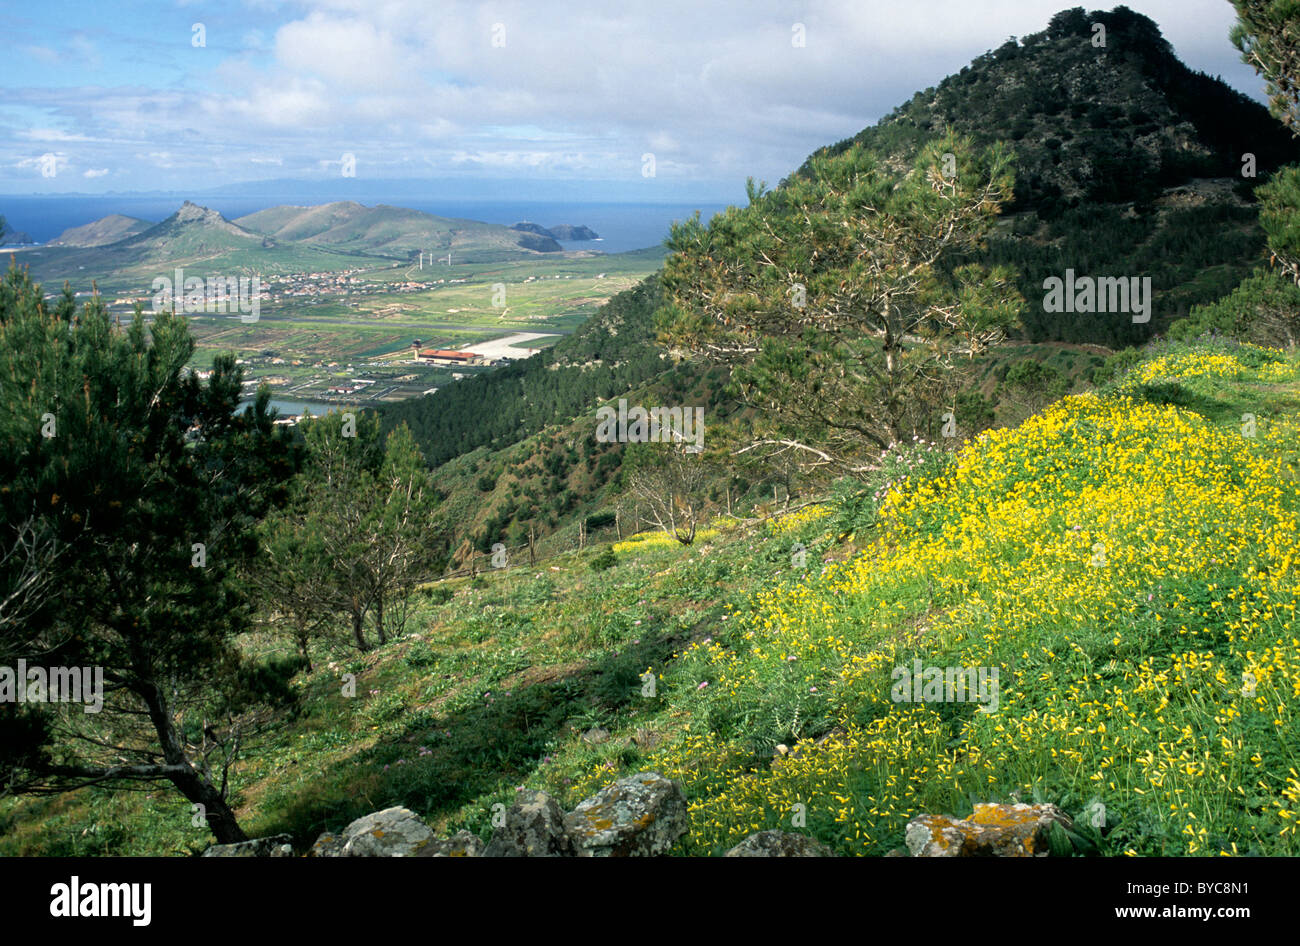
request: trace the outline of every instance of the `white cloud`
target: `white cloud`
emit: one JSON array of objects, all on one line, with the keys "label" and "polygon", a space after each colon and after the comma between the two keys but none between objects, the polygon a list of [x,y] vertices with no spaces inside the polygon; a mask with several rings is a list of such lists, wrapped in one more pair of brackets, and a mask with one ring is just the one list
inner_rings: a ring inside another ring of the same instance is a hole
[{"label": "white cloud", "polygon": [[23,140],[43,142],[88,142],[94,139],[82,134],[67,132],[60,129],[44,128],[34,128],[17,131],[16,137]]},{"label": "white cloud", "polygon": [[394,93],[418,69],[419,62],[388,32],[361,18],[336,18],[316,10],[305,19],[287,24],[278,31],[275,38],[275,55],[280,65],[292,73],[321,77],[344,89],[384,89]]},{"label": "white cloud", "polygon": [[[206,184],[275,167],[290,175],[338,174],[339,154],[353,151],[366,175],[424,173],[462,167],[487,176],[525,173],[640,179],[640,154],[656,152],[659,179],[742,181],[748,175],[774,181],[795,169],[812,150],[856,132],[1006,38],[1038,31],[1070,0],[921,0],[889,5],[851,0],[738,0],[709,4],[686,0],[612,6],[603,0],[569,0],[562,6],[513,0],[303,0],[301,5],[246,0],[236,28],[224,30],[241,41],[185,60],[175,81],[165,86],[105,83],[103,88],[6,88],[6,105],[23,105],[41,118],[18,123],[0,160],[19,159],[13,141],[64,145],[82,167],[113,166],[116,187],[140,163],[139,182],[153,186],[150,173],[159,168]],[[1155,18],[1180,53],[1201,57],[1188,64],[1227,75],[1237,55],[1226,39],[1232,7],[1221,0],[1126,0],[1133,9]],[[93,59],[120,52],[97,34],[75,33],[57,46],[60,55]],[[805,24],[806,46],[791,46],[791,23]],[[493,23],[505,24],[505,48],[491,46]],[[41,45],[23,47],[36,58],[55,52]]]},{"label": "white cloud", "polygon": [[105,176],[109,174],[109,170],[105,168],[103,169],[88,169],[83,172],[83,177],[90,179],[93,179]]}]

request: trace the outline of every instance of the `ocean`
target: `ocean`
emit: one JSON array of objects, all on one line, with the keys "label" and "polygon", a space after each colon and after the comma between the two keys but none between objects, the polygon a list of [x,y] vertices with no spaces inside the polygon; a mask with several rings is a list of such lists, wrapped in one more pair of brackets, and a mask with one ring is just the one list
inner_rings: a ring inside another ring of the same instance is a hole
[{"label": "ocean", "polygon": [[[590,203],[575,201],[438,200],[361,198],[363,204],[387,203],[438,215],[506,225],[530,221],[548,227],[564,224],[589,227],[601,236],[599,241],[564,242],[565,249],[586,249],[615,253],[661,245],[673,221],[686,219],[697,209],[705,221],[724,209],[726,204],[646,203]],[[55,238],[65,230],[116,213],[159,222],[178,210],[184,197],[128,196],[0,196],[0,214],[6,217],[10,229],[27,233],[40,244]],[[328,202],[298,198],[210,196],[197,195],[188,199],[215,210],[231,219],[278,205]]]}]

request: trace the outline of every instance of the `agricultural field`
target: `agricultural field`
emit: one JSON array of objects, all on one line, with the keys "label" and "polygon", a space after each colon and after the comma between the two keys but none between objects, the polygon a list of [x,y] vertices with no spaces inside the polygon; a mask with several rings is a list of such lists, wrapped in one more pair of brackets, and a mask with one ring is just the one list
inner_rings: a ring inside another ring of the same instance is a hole
[{"label": "agricultural field", "polygon": [[[490,365],[452,368],[412,362],[412,344],[418,340],[423,348],[473,349],[478,342],[488,363],[505,356],[520,357],[549,346],[587,320],[607,299],[639,282],[661,263],[665,251],[656,248],[608,255],[579,250],[549,257],[486,263],[409,263],[371,259],[362,264],[351,258],[346,268],[265,276],[256,318],[229,309],[189,315],[197,350],[190,366],[199,371],[210,369],[215,355],[233,351],[245,364],[249,395],[262,382],[269,384],[277,401],[361,404],[401,400],[423,394],[468,375],[488,370]],[[128,319],[138,302],[148,314],[153,297],[139,285],[110,296],[113,310]],[[303,260],[337,266],[336,253],[327,260]],[[298,412],[280,403],[283,412]]]}]

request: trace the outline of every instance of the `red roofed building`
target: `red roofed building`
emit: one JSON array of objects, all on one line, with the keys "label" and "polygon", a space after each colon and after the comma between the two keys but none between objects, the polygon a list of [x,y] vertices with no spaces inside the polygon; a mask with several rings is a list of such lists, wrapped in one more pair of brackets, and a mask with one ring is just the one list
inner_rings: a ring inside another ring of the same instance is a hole
[{"label": "red roofed building", "polygon": [[481,365],[485,363],[483,357],[472,352],[440,349],[420,349],[418,341],[412,345],[416,361],[444,365]]}]

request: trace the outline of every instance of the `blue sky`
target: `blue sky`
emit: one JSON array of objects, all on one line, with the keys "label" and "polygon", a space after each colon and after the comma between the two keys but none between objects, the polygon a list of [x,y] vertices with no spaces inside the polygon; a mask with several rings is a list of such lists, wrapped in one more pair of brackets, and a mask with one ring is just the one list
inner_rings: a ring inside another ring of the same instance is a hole
[{"label": "blue sky", "polygon": [[[1010,36],[1039,31],[1070,0],[738,0],[734,2],[478,2],[474,0],[375,0],[81,3],[45,0],[6,8],[0,27],[0,194],[202,191],[243,182],[286,179],[328,185],[343,176],[345,154],[355,158],[355,187],[435,180],[439,189],[526,197],[585,187],[602,200],[738,199],[748,174],[775,183],[820,145],[846,138]],[[1155,19],[1183,60],[1262,101],[1261,83],[1226,40],[1234,16],[1227,0],[1130,0],[1128,6]],[[791,43],[795,23],[803,24],[805,46]],[[643,172],[653,154],[654,175]]]}]

